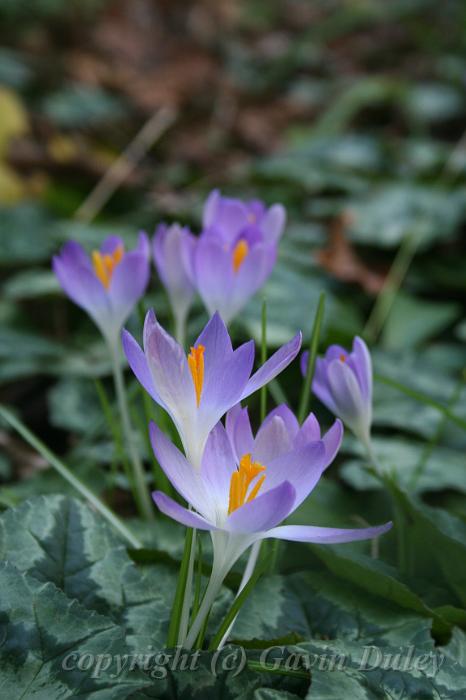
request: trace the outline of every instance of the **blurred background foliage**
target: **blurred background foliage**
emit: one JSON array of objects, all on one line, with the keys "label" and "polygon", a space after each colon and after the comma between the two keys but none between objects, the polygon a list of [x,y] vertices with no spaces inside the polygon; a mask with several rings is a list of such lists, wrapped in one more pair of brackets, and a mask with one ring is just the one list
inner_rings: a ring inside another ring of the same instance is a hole
[{"label": "blurred background foliage", "polygon": [[[110,488],[114,454],[93,381],[108,376],[109,366],[104,347],[88,318],[64,298],[50,269],[51,255],[71,236],[91,248],[109,233],[121,233],[129,243],[141,228],[151,233],[160,220],[181,220],[198,230],[204,197],[215,186],[229,194],[283,202],[290,217],[277,266],[267,286],[269,345],[275,346],[301,327],[308,336],[320,290],[327,291],[327,308],[322,347],[333,341],[349,343],[356,332],[373,344],[376,372],[452,408],[457,416],[466,420],[465,362],[466,220],[466,4],[460,0],[401,0],[388,3],[371,0],[158,0],[0,0],[0,388],[3,401],[16,408],[29,425],[101,492]],[[401,483],[466,520],[465,432],[435,408],[378,381],[375,394],[376,449],[382,463],[398,472]],[[0,432],[1,503],[14,504],[31,494],[65,490],[59,480],[3,426]],[[171,108],[176,117],[170,128],[144,155],[93,220],[78,214],[80,205],[151,116],[161,108]],[[352,504],[343,512],[378,513],[380,506],[356,445],[348,437],[333,488]],[[260,297],[256,298],[234,324],[236,341],[251,333],[260,338]],[[296,403],[302,382],[296,366],[289,369],[273,394]],[[153,305],[163,322],[171,323],[165,297],[155,275],[144,307]],[[113,505],[132,512],[124,481],[120,475]],[[206,318],[199,304],[189,327],[193,335]],[[133,411],[143,427],[138,388],[132,385]],[[370,489],[373,506],[357,494]],[[136,314],[130,324],[139,335],[140,319]],[[314,401],[313,407],[325,421],[329,417]]]}]

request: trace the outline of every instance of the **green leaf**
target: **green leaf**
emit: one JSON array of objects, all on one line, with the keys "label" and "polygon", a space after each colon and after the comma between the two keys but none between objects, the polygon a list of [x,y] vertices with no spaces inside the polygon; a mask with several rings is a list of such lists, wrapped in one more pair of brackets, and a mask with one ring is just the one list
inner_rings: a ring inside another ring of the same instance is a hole
[{"label": "green leaf", "polygon": [[398,292],[391,309],[383,330],[383,345],[388,350],[397,350],[414,347],[433,337],[457,320],[461,314],[461,307],[456,303],[426,301],[410,296],[404,292]]},{"label": "green leaf", "polygon": [[[294,634],[304,638],[309,636],[310,631],[305,618],[301,602],[290,588],[285,577],[279,576],[266,576],[259,581],[241,609],[234,626],[231,636],[237,640],[250,640],[256,638],[261,640],[282,638]],[[266,609],[267,615],[263,614]]]},{"label": "green leaf", "polygon": [[[71,600],[52,583],[39,581],[35,577],[20,573],[10,562],[2,562],[0,566],[0,587],[2,594],[0,601],[0,694],[6,698],[48,698],[52,700],[62,700],[76,696],[76,692],[91,700],[125,700],[129,694],[150,685],[151,680],[137,670],[116,676],[115,660],[117,655],[125,656],[131,651],[125,641],[124,629],[113,624],[110,619],[87,609],[75,600]],[[67,665],[78,662],[79,656],[70,658],[70,654],[87,655],[89,659],[94,659],[99,655],[108,654],[113,657],[112,667],[106,669],[103,663],[99,674],[92,671],[83,672],[77,668],[66,670]]]},{"label": "green leaf", "polygon": [[[434,446],[425,460],[423,468],[415,487],[417,491],[434,491],[451,488],[466,494],[466,471],[464,463],[464,452],[441,446]],[[372,444],[375,456],[386,473],[396,474],[397,481],[401,486],[410,487],[420,461],[424,458],[425,444],[404,438],[388,437],[373,437]],[[382,484],[367,471],[367,460],[360,445],[355,440],[349,440],[344,444],[354,454],[360,455],[362,459],[347,461],[341,470],[341,474],[345,481],[354,488],[364,490],[382,488]]]},{"label": "green leaf", "polygon": [[0,265],[9,266],[20,263],[33,263],[48,260],[55,246],[56,223],[44,209],[32,203],[25,203],[14,207],[0,208]]},{"label": "green leaf", "polygon": [[407,234],[415,234],[420,237],[420,247],[426,249],[439,239],[444,240],[454,237],[464,217],[465,209],[465,194],[460,191],[442,190],[405,183],[385,186],[378,189],[370,196],[351,206],[351,224],[349,230],[352,239],[358,243],[387,248],[398,246]]},{"label": "green leaf", "polygon": [[395,490],[399,501],[406,513],[409,525],[409,535],[411,542],[411,565],[413,574],[440,585],[450,592],[450,597],[441,603],[457,605],[462,607],[466,607],[466,523],[441,508],[432,508],[423,503],[417,498],[402,491],[394,485]]},{"label": "green leaf", "polygon": [[384,605],[383,601],[390,601],[400,607],[418,614],[423,617],[432,619],[434,633],[444,635],[451,632],[452,624],[437,611],[431,608],[413,591],[409,588],[407,584],[400,580],[397,570],[382,561],[360,554],[356,554],[341,546],[328,547],[316,545],[309,545],[317,557],[323,561],[330,571],[344,581],[349,582],[373,595],[381,598],[380,604]]},{"label": "green leaf", "polygon": [[50,414],[50,423],[55,426],[81,433],[95,432],[96,426],[104,426],[104,420],[96,389],[92,381],[84,379],[65,377],[52,388],[48,395],[48,399]]},{"label": "green leaf", "polygon": [[149,643],[161,649],[165,641],[176,573],[162,564],[139,570],[130,558],[118,537],[86,506],[76,500],[61,496],[33,497],[16,508],[8,510],[0,516],[0,556],[7,559],[20,570],[42,582],[52,582],[70,598],[75,598],[87,608],[110,617],[118,624],[124,624],[134,645]]}]

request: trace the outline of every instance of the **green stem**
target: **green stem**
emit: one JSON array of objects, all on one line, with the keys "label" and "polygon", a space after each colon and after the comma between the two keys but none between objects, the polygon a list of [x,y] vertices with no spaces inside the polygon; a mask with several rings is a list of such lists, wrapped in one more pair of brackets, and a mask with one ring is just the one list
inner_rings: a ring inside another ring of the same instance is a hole
[{"label": "green stem", "polygon": [[223,638],[236,618],[239,611],[256,584],[259,578],[264,571],[265,565],[261,566],[258,566],[238,595],[235,599],[230,609],[216,634],[211,641],[209,647],[209,651],[216,650],[221,643]]},{"label": "green stem", "polygon": [[[267,544],[260,540],[252,545],[244,572],[236,595],[238,596],[250,579],[255,569],[262,545]],[[236,615],[226,630],[221,640],[218,645],[219,649],[223,648],[229,637],[236,620]]]},{"label": "green stem", "polygon": [[154,520],[154,511],[145,478],[145,474],[134,439],[134,433],[131,425],[125,390],[122,368],[119,361],[118,355],[117,344],[110,348],[115,389],[124,433],[133,469],[135,492],[137,495],[137,504],[141,514],[146,520]]},{"label": "green stem", "polygon": [[[267,308],[266,299],[264,298],[262,303],[261,324],[261,362],[263,366],[267,359]],[[262,424],[266,416],[267,408],[267,387],[265,384],[260,390],[260,418]]]},{"label": "green stem", "polygon": [[185,641],[184,647],[190,650],[196,641],[205,621],[209,613],[216,596],[220,589],[227,571],[223,567],[215,565],[215,556],[214,559],[214,564],[209,582],[206,589],[202,602],[193,624],[190,629]]},{"label": "green stem", "polygon": [[378,295],[364,330],[363,334],[369,341],[375,341],[382,329],[390,312],[396,297],[403,282],[422,238],[416,231],[405,235],[395,257],[381,290]]},{"label": "green stem", "polygon": [[321,327],[325,306],[325,293],[321,292],[316,313],[314,319],[310,337],[309,352],[306,375],[302,391],[298,415],[299,424],[302,424],[308,412],[312,382],[314,374]]},{"label": "green stem", "polygon": [[0,416],[4,418],[33,448],[37,450],[52,467],[78,492],[122,535],[132,548],[138,549],[142,548],[142,544],[131,532],[124,524],[90,489],[79,479],[72,473],[68,467],[18,419],[5,407],[0,404]]},{"label": "green stem", "polygon": [[175,334],[175,338],[181,347],[184,348],[186,341],[186,330],[187,314],[185,313],[174,312]]},{"label": "green stem", "polygon": [[112,409],[106,393],[102,383],[100,380],[96,379],[95,384],[101,407],[113,438],[117,456],[124,468],[130,487],[134,495],[134,487],[130,464],[125,453],[121,433],[121,429],[114,417]]},{"label": "green stem", "polygon": [[191,555],[193,540],[193,529],[188,528],[186,532],[183,554],[180,567],[171,614],[167,642],[167,648],[173,648],[178,644],[178,639],[184,599],[190,559]]},{"label": "green stem", "polygon": [[395,489],[391,479],[387,477],[380,465],[374,453],[370,439],[365,445],[369,459],[376,471],[378,476],[382,481],[391,497],[392,510],[395,523],[395,529],[397,540],[398,567],[401,573],[405,575],[408,571],[409,559],[409,546],[407,537],[408,533],[406,518]]}]

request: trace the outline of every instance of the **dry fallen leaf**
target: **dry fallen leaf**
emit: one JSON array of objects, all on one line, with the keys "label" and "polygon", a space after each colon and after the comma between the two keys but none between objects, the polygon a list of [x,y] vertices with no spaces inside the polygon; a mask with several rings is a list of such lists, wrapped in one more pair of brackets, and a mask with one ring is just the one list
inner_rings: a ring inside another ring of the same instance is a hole
[{"label": "dry fallen leaf", "polygon": [[381,272],[370,269],[360,258],[345,234],[349,221],[349,216],[344,214],[335,220],[329,230],[329,241],[327,247],[318,251],[315,255],[316,259],[325,270],[341,281],[359,284],[368,294],[379,294],[385,280],[385,275]]}]

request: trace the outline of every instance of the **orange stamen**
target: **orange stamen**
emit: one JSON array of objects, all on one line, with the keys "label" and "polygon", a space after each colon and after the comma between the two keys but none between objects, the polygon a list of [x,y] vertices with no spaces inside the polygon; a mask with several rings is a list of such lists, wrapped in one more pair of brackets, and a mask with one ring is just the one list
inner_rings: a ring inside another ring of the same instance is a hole
[{"label": "orange stamen", "polygon": [[103,254],[99,251],[92,251],[92,258],[95,274],[106,289],[109,288],[113,273],[115,268],[122,260],[124,253],[124,248],[122,244],[119,244],[111,254]]},{"label": "orange stamen", "polygon": [[243,263],[249,251],[249,245],[245,240],[241,239],[236,245],[233,251],[232,259],[234,272],[238,272],[239,269]]},{"label": "orange stamen", "polygon": [[204,380],[204,354],[205,348],[202,344],[196,347],[192,347],[187,359],[189,368],[190,369],[194,385],[196,395],[197,405],[199,408]]},{"label": "orange stamen", "polygon": [[253,462],[251,458],[251,454],[246,454],[241,458],[239,468],[231,475],[228,515],[246,503],[252,501],[257,495],[265,479],[265,474],[260,477],[248,496],[248,490],[251,484],[261,472],[265,471],[266,467],[257,462]]},{"label": "orange stamen", "polygon": [[346,356],[344,354],[340,354],[340,357],[339,358],[341,362],[345,362],[346,360]]}]

